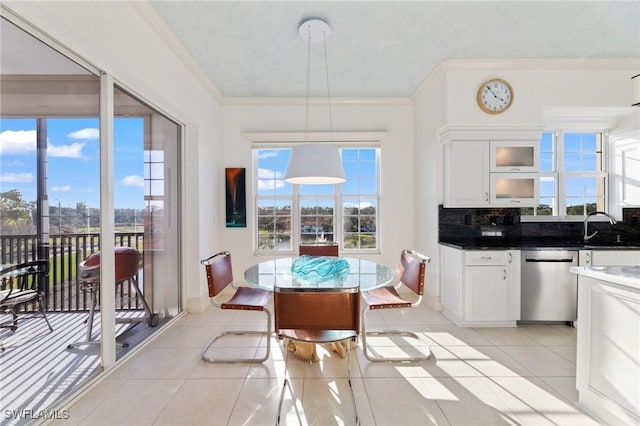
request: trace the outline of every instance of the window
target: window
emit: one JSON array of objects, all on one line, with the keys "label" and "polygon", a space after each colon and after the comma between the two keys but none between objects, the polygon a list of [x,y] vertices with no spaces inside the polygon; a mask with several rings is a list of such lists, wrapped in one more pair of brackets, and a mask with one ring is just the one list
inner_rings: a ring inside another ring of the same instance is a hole
[{"label": "window", "polygon": [[272,252],[295,251],[299,243],[329,241],[339,241],[342,250],[365,251],[379,249],[379,240],[377,230],[379,198],[378,194],[379,178],[379,148],[341,148],[341,154],[346,180],[342,185],[291,185],[283,180],[290,154],[290,148],[255,149],[256,163],[256,242],[257,252],[265,253]]},{"label": "window", "polygon": [[540,140],[540,166],[539,205],[534,208],[524,208],[520,211],[523,215],[565,217],[577,216],[582,217],[589,213],[597,211],[606,211],[607,187],[607,177],[605,157],[604,153],[605,137],[602,133],[556,132],[558,133],[544,132]]}]

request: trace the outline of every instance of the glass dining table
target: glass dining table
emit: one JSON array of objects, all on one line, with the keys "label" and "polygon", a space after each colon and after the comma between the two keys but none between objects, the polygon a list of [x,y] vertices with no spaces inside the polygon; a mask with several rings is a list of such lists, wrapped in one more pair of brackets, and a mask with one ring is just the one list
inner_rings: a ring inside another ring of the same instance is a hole
[{"label": "glass dining table", "polygon": [[312,280],[307,280],[292,272],[292,267],[299,257],[285,257],[260,262],[246,269],[244,273],[244,279],[248,285],[272,291],[276,288],[282,291],[298,289],[308,291],[334,291],[338,289],[347,292],[367,291],[387,285],[394,280],[394,271],[385,265],[369,260],[357,258],[345,257],[335,258],[346,261],[348,265],[348,271],[338,279]]},{"label": "glass dining table", "polygon": [[[348,269],[332,276],[327,276],[320,280],[316,279],[305,279],[291,269],[305,256],[299,257],[286,257],[262,261],[246,269],[244,275],[246,283],[251,286],[279,293],[306,292],[315,293],[328,292],[337,293],[357,293],[385,286],[392,282],[395,275],[392,269],[382,264],[369,260],[348,257],[326,258],[329,262],[334,261],[339,262],[344,266],[348,265]],[[289,342],[287,347],[297,358],[310,361],[318,361],[315,343],[295,342]],[[333,342],[330,349],[341,357],[345,358],[346,346],[338,342]]]}]

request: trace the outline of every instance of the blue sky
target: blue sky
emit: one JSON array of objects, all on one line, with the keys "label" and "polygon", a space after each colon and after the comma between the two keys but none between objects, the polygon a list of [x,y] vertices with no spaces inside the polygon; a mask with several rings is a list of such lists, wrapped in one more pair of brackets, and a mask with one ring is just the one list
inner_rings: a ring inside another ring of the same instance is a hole
[{"label": "blue sky", "polygon": [[[97,118],[48,118],[47,123],[48,147],[47,155],[48,191],[50,206],[59,204],[63,207],[75,207],[76,203],[83,202],[91,207],[99,208],[99,122]],[[36,119],[10,119],[2,118],[0,122],[0,193],[12,189],[19,189],[26,201],[36,201]],[[143,176],[143,120],[139,118],[116,118],[114,125],[115,208],[143,208],[144,183]]]}]

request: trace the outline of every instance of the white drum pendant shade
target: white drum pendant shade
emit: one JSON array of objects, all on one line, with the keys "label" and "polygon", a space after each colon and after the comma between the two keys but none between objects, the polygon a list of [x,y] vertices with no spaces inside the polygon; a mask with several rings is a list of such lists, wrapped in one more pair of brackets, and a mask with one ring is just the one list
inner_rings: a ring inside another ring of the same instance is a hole
[{"label": "white drum pendant shade", "polygon": [[298,184],[337,184],[346,181],[339,150],[336,145],[328,144],[319,144],[303,144],[293,147],[285,175],[284,180],[289,183]]}]

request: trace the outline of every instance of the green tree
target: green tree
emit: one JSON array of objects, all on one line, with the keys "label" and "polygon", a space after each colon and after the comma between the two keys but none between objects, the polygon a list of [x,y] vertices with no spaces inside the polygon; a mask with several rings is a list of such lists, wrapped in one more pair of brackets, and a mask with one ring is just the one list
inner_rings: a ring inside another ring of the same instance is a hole
[{"label": "green tree", "polygon": [[3,233],[12,234],[24,232],[30,230],[31,220],[31,212],[33,208],[32,203],[25,201],[21,192],[17,189],[13,189],[8,191],[0,193],[0,223]]}]

